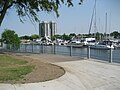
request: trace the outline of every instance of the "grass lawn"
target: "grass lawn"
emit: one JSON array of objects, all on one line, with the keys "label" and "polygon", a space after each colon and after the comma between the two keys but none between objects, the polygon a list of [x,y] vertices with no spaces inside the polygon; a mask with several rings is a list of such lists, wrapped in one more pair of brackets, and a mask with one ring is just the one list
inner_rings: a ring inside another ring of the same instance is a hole
[{"label": "grass lawn", "polygon": [[19,80],[24,78],[24,74],[25,75],[29,73],[32,72],[32,71],[34,67],[35,66],[30,65],[26,60],[18,59],[12,56],[4,54],[0,54],[0,82],[6,82],[13,81],[14,82],[19,81]]}]

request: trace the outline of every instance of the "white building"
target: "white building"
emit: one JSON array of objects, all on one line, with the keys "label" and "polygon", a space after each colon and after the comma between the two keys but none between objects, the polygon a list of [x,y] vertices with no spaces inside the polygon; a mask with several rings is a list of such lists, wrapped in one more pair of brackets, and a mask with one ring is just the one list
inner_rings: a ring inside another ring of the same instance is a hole
[{"label": "white building", "polygon": [[49,22],[45,21],[41,21],[43,22],[39,23],[39,35],[42,37],[49,37],[50,38],[56,34],[56,28],[57,30],[56,25],[56,23],[52,21]]}]

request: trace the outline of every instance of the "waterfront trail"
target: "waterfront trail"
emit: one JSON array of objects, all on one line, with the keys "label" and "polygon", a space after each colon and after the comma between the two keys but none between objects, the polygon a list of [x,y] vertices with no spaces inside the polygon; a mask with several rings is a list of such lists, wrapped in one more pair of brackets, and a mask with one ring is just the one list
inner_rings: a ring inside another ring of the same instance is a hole
[{"label": "waterfront trail", "polygon": [[0,83],[0,90],[120,90],[120,64],[105,62],[100,61],[91,59],[86,59],[77,57],[63,56],[59,55],[43,54],[24,54],[20,53],[17,55],[19,55],[31,58],[45,62],[48,62],[62,67],[65,69],[66,73],[62,76],[60,78],[49,81],[36,83],[17,84],[6,84]]}]

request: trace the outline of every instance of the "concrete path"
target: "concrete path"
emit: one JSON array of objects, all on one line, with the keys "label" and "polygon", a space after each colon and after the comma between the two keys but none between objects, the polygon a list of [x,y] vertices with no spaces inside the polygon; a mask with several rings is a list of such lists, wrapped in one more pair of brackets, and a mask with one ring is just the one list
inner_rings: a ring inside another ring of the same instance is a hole
[{"label": "concrete path", "polygon": [[[8,84],[0,84],[0,90],[120,90],[120,65],[107,63],[98,62],[90,60],[75,60],[76,58],[70,57],[68,57],[73,59],[76,61],[57,62],[51,62],[57,65],[61,66],[66,70],[66,74],[61,77],[57,79],[45,82],[36,83],[22,84],[12,84],[14,85]],[[58,56],[56,56],[48,55],[47,57],[50,58],[58,58]],[[63,58],[64,57],[59,56],[59,61],[60,59],[60,57],[63,59]],[[46,57],[46,55],[45,54],[45,59]]]}]

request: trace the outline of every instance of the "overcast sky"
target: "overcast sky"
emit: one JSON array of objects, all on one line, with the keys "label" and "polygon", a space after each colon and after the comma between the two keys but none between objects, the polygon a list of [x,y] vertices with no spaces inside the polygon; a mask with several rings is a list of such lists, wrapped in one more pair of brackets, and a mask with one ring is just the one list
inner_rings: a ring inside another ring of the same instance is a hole
[{"label": "overcast sky", "polygon": [[[92,13],[94,5],[94,0],[84,0],[83,4],[82,5],[78,5],[77,2],[80,0],[73,0],[75,4],[74,7],[68,8],[62,5],[59,9],[60,16],[58,19],[54,13],[49,13],[49,14],[45,12],[40,12],[39,15],[39,19],[42,21],[51,21],[51,20],[56,22],[57,24],[57,33],[60,34],[67,33],[65,34],[74,33],[79,34],[84,33],[88,33],[89,28],[90,20],[92,16]],[[96,13],[97,30],[96,31],[104,33],[105,31],[105,13],[107,13],[108,21],[107,29],[107,33],[111,32],[116,30],[120,32],[120,0],[97,0]],[[23,23],[19,22],[19,19],[16,14],[14,10],[12,9],[7,12],[7,13],[1,27],[0,28],[0,33],[2,33],[6,28],[9,29],[15,30],[16,32],[19,36],[26,35],[38,34],[39,30],[38,23],[37,23],[34,25],[28,20]],[[91,32],[94,32],[94,29],[92,25],[92,29]]]}]

